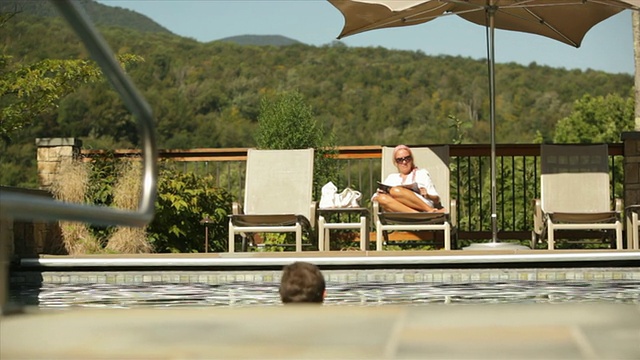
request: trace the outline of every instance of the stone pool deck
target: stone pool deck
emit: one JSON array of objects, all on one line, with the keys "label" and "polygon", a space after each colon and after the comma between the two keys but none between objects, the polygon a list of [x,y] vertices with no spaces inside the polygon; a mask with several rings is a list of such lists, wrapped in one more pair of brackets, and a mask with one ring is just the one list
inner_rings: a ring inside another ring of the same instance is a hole
[{"label": "stone pool deck", "polygon": [[378,307],[340,306],[288,306],[229,308],[97,309],[57,311],[31,311],[3,316],[0,323],[0,358],[7,359],[416,359],[640,359],[640,305],[577,303],[568,304],[388,306]]},{"label": "stone pool deck", "polygon": [[[603,303],[458,305],[446,304],[411,306],[349,306],[345,305],[242,307],[179,307],[163,308],[42,310],[28,307],[0,316],[0,359],[377,359],[640,359],[640,304]],[[358,252],[283,254],[263,253],[124,256],[42,257],[25,260],[11,270],[11,281],[27,281],[35,274],[37,282],[83,282],[87,281],[123,283],[153,281],[216,283],[222,281],[277,281],[280,267],[297,259],[319,264],[330,281],[373,281],[458,282],[517,280],[640,280],[640,251],[529,251],[502,252]],[[387,267],[395,268],[395,272],[385,271]]]}]

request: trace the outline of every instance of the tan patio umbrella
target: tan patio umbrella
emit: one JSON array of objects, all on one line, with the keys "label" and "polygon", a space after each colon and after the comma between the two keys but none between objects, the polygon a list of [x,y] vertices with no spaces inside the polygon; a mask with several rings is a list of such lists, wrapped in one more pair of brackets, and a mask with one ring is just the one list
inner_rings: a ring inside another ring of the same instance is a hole
[{"label": "tan patio umbrella", "polygon": [[327,0],[342,12],[346,23],[337,39],[371,30],[420,24],[442,16],[457,15],[469,21],[484,26],[488,29],[488,46],[491,147],[491,204],[492,242],[487,244],[474,244],[470,248],[513,248],[513,245],[497,242],[497,213],[495,135],[495,117],[494,28],[524,32],[545,36],[579,48],[586,33],[596,24],[626,9],[640,10],[640,0],[623,1],[619,0]]}]

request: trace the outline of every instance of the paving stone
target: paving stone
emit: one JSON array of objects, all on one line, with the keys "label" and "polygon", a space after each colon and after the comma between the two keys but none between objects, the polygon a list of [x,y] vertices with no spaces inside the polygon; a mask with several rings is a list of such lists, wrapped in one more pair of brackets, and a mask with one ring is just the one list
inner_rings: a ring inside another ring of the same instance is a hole
[{"label": "paving stone", "polygon": [[63,358],[67,359],[122,358],[168,359],[412,359],[420,358],[465,359],[640,359],[640,304],[602,304],[441,305],[364,307],[356,306],[286,306],[226,308],[114,309],[89,309],[58,311],[28,311],[23,314],[3,316],[0,325],[0,359]]}]

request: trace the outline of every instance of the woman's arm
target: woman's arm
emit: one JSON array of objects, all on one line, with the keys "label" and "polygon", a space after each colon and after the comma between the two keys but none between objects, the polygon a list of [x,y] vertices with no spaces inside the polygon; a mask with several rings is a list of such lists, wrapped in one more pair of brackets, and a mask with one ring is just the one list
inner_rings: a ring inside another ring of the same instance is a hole
[{"label": "woman's arm", "polygon": [[421,195],[427,199],[431,200],[438,208],[440,205],[440,198],[438,193],[433,182],[429,173],[426,169],[418,169],[416,173],[416,182],[419,186]]}]

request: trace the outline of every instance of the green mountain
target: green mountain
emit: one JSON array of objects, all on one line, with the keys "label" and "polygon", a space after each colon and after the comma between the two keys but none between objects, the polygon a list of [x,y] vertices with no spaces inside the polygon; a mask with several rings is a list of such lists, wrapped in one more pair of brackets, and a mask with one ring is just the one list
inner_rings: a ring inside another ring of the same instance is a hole
[{"label": "green mountain", "polygon": [[[112,27],[110,26],[127,28],[142,32],[172,33],[171,32],[144,15],[138,13],[124,8],[107,6],[90,0],[79,0],[78,3],[86,12],[88,16],[96,26]],[[2,0],[0,3],[0,13],[19,13],[42,17],[60,17],[59,12],[50,1],[38,0]]]},{"label": "green mountain", "polygon": [[229,37],[217,40],[217,41],[233,43],[241,45],[270,46],[287,46],[291,45],[304,44],[296,40],[286,37],[278,35],[243,35],[237,36]]},{"label": "green mountain", "polygon": [[[172,34],[171,32],[151,19],[134,11],[115,6],[109,6],[90,0],[80,0],[78,2],[85,11],[94,24],[99,27],[119,27],[144,32]],[[26,14],[38,17],[61,17],[58,11],[50,1],[38,0],[3,0],[0,3],[0,13],[17,13]],[[278,35],[240,35],[216,40],[216,41],[232,43],[242,45],[265,46],[285,46],[303,44],[299,41]]]}]

